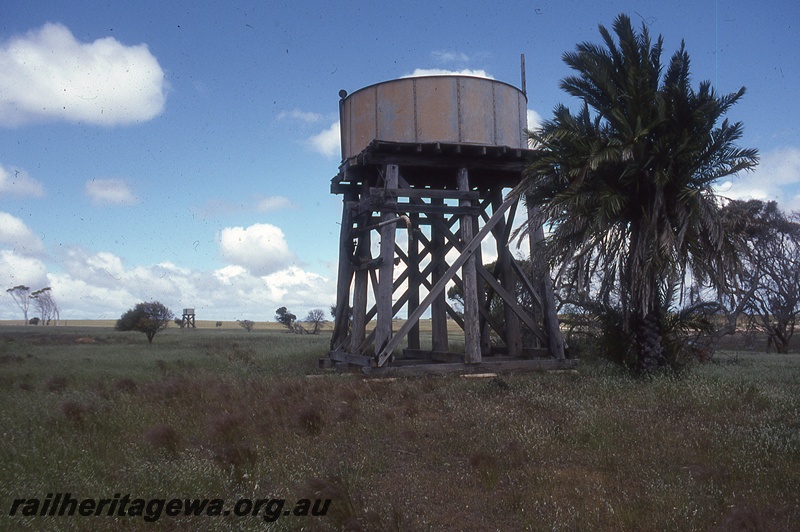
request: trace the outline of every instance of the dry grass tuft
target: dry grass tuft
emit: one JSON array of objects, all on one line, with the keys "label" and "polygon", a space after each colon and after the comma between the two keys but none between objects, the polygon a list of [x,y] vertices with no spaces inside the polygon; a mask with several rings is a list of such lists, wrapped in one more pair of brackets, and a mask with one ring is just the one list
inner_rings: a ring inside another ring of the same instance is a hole
[{"label": "dry grass tuft", "polygon": [[158,424],[148,429],[142,436],[143,440],[149,445],[155,448],[165,450],[171,453],[176,453],[180,445],[181,439],[176,430],[171,426],[164,424]]},{"label": "dry grass tuft", "polygon": [[19,355],[13,355],[8,354],[0,356],[0,364],[15,363],[21,363],[25,361],[25,358]]},{"label": "dry grass tuft", "polygon": [[66,400],[60,404],[59,409],[64,417],[69,421],[73,423],[79,424],[83,423],[85,417],[91,410],[89,406],[74,400]]},{"label": "dry grass tuft", "polygon": [[482,485],[488,489],[493,489],[497,484],[500,477],[500,471],[497,458],[486,451],[478,451],[471,454],[468,459],[468,464],[478,473]]},{"label": "dry grass tuft", "polygon": [[95,393],[101,398],[105,400],[110,400],[110,394],[107,386],[105,382],[99,381],[94,384],[93,388]]},{"label": "dry grass tuft", "polygon": [[245,435],[245,416],[241,414],[237,414],[225,412],[212,417],[206,425],[206,433],[215,443],[229,444],[239,440]]},{"label": "dry grass tuft", "polygon": [[403,414],[408,418],[412,419],[419,415],[420,411],[416,397],[404,396],[402,402],[402,406]]},{"label": "dry grass tuft", "polygon": [[253,467],[257,460],[257,452],[251,447],[245,443],[230,443],[214,447],[212,450],[212,456],[216,462],[226,469],[230,468],[234,476],[238,479],[243,478],[247,469]]},{"label": "dry grass tuft", "polygon": [[181,399],[196,397],[195,392],[199,392],[202,387],[186,378],[176,377],[166,377],[168,378],[150,383],[146,387],[144,395],[150,399],[160,402],[169,402]]},{"label": "dry grass tuft", "polygon": [[67,387],[68,382],[66,378],[61,376],[55,376],[48,379],[45,383],[45,387],[48,391],[53,392],[63,392]]},{"label": "dry grass tuft", "polygon": [[123,378],[115,381],[114,386],[115,389],[121,392],[128,393],[133,393],[137,391],[138,385],[133,379],[129,378]]},{"label": "dry grass tuft", "polygon": [[297,422],[303,431],[310,435],[317,435],[321,433],[325,424],[325,419],[323,413],[322,408],[313,404],[307,403],[300,407],[296,414]]},{"label": "dry grass tuft", "polygon": [[793,521],[792,511],[786,507],[741,505],[737,505],[730,509],[722,518],[714,530],[720,532],[756,532],[760,531],[779,532],[792,532],[797,530],[798,523]]},{"label": "dry grass tuft", "polygon": [[359,520],[361,513],[356,500],[348,483],[338,476],[329,476],[324,478],[318,477],[311,478],[306,481],[305,491],[310,499],[328,499],[332,501],[327,517],[330,523],[338,529],[345,530],[364,530]]}]

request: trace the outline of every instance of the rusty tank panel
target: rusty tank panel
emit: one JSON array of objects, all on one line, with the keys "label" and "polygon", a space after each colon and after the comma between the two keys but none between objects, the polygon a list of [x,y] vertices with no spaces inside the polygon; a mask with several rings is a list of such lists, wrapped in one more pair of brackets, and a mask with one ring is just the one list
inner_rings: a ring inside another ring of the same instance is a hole
[{"label": "rusty tank panel", "polygon": [[486,78],[447,75],[395,79],[363,88],[345,97],[341,102],[340,117],[342,141],[342,160],[345,161],[359,154],[373,140],[409,143],[430,143],[434,142],[527,148],[524,130],[527,126],[527,99],[523,92],[509,84]]}]

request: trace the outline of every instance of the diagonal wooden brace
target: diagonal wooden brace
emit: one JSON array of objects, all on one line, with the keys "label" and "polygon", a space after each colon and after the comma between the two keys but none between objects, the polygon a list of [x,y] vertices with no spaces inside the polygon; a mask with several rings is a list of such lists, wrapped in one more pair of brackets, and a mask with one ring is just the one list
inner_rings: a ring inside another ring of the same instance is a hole
[{"label": "diagonal wooden brace", "polygon": [[444,290],[448,282],[452,279],[467,260],[478,248],[484,239],[498,222],[503,219],[506,212],[519,200],[519,196],[509,196],[498,208],[474,238],[466,245],[461,253],[430,291],[417,308],[410,314],[405,322],[378,353],[375,361],[376,367],[383,367],[391,356],[394,350],[405,337],[438,295]]}]

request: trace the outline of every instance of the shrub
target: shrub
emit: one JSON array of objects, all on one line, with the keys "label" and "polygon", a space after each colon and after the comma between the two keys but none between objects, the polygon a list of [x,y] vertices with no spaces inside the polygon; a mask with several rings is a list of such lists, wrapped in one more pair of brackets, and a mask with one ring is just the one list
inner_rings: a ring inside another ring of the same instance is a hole
[{"label": "shrub", "polygon": [[276,321],[287,327],[290,331],[294,331],[294,328],[297,317],[292,313],[285,307],[281,307],[276,310],[276,316],[275,314]]},{"label": "shrub", "polygon": [[254,322],[250,320],[237,320],[237,321],[241,327],[245,329],[247,332],[251,332],[255,325],[255,322]]},{"label": "shrub", "polygon": [[115,329],[119,331],[137,331],[146,334],[149,343],[151,343],[155,335],[161,330],[167,327],[168,323],[174,318],[173,313],[165,306],[158,301],[143,303],[138,303],[134,308],[130,309],[122,315],[115,325]]}]

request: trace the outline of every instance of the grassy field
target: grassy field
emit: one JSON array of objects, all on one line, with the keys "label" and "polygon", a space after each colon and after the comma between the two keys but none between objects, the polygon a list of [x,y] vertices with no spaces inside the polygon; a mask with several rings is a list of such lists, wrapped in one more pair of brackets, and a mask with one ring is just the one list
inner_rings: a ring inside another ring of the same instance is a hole
[{"label": "grassy field", "polygon": [[[298,336],[275,330],[166,329],[148,346],[144,335],[90,327],[35,328],[0,326],[0,530],[342,530],[794,530],[800,522],[800,357],[728,351],[680,378],[664,377],[642,383],[601,362],[583,361],[577,372],[509,375],[483,379],[450,377],[368,381],[355,375],[324,374],[315,361],[327,351],[328,335]],[[142,516],[25,516],[23,511],[42,513],[29,500],[67,492],[75,499],[176,498],[223,499],[229,511],[237,500],[287,499],[286,509],[302,499],[332,499],[325,516],[276,515],[272,523],[259,516],[226,515],[168,516],[149,521]],[[24,499],[13,517],[8,514],[17,499]]]},{"label": "grassy field", "polygon": [[[48,328],[109,328],[113,329],[117,320],[113,319],[99,319],[97,320],[60,320],[57,325],[52,325]],[[242,328],[237,321],[196,320],[196,327],[200,329],[234,329],[238,330]],[[283,329],[282,325],[276,322],[256,322],[254,329],[278,331]],[[5,327],[15,327],[22,324],[22,320],[0,320],[0,328]],[[169,328],[179,328],[175,325],[170,323]],[[217,323],[222,323],[218,328]]]}]

